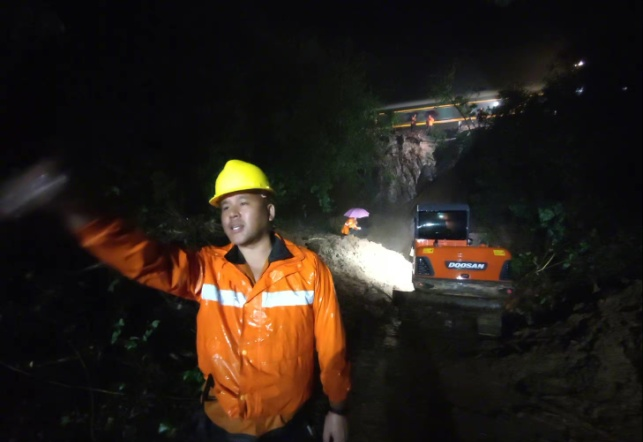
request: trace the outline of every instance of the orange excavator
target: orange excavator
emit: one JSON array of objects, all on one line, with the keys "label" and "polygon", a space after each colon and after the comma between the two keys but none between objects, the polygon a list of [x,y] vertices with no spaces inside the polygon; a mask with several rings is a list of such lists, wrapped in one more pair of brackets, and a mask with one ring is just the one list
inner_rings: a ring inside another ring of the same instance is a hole
[{"label": "orange excavator", "polygon": [[477,312],[478,332],[483,335],[498,336],[502,330],[502,319],[506,301],[514,290],[511,275],[511,254],[507,249],[483,244],[474,245],[469,233],[470,217],[470,207],[466,204],[419,204],[414,215],[414,237],[412,250],[413,262],[413,284],[416,291],[432,303]]}]

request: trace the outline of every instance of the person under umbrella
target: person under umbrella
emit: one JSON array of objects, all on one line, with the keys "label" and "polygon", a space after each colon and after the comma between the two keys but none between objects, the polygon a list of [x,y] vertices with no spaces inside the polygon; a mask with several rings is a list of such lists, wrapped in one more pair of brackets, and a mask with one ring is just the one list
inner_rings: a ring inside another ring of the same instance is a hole
[{"label": "person under umbrella", "polygon": [[360,218],[364,218],[369,216],[369,212],[364,209],[360,208],[351,208],[343,215],[348,217],[341,230],[342,238],[350,234],[352,230],[361,230],[361,227],[359,227],[357,219]]}]

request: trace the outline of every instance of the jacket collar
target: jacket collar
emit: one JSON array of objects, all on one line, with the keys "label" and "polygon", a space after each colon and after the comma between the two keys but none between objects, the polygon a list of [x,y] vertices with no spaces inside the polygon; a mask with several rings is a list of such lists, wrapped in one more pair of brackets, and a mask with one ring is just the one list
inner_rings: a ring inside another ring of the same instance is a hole
[{"label": "jacket collar", "polygon": [[[270,238],[272,245],[271,251],[268,258],[268,263],[272,263],[277,261],[289,259],[294,257],[287,247],[283,239],[274,232],[270,232]],[[235,244],[225,255],[225,259],[234,264],[246,264],[246,259]]]}]

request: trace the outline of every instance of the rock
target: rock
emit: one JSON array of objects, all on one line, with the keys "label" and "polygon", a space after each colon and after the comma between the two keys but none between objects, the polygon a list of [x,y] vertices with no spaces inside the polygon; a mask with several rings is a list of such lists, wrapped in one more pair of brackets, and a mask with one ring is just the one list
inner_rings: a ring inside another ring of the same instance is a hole
[{"label": "rock", "polygon": [[404,137],[401,133],[392,134],[382,147],[383,155],[379,170],[387,172],[379,174],[379,193],[377,198],[384,203],[391,204],[405,203],[415,198],[418,184],[421,178],[425,182],[427,176],[433,177],[436,166],[436,162],[433,156],[436,146],[435,141],[430,141],[423,132]]}]

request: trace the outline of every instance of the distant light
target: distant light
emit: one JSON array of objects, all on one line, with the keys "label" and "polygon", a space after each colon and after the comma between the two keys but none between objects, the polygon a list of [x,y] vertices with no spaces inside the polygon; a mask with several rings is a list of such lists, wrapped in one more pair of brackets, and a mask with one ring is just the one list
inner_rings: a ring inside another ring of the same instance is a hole
[{"label": "distant light", "polygon": [[575,91],[577,95],[581,95],[584,91],[584,87],[580,87],[575,90]]},{"label": "distant light", "polygon": [[494,101],[491,106],[492,108],[494,107],[498,107],[500,105],[499,101]]},{"label": "distant light", "polygon": [[575,66],[573,67],[578,68],[584,66],[585,64],[584,60],[581,60],[579,61],[573,65]]},{"label": "distant light", "polygon": [[622,91],[627,91],[628,89],[628,87],[627,86],[623,86],[622,89]]}]

